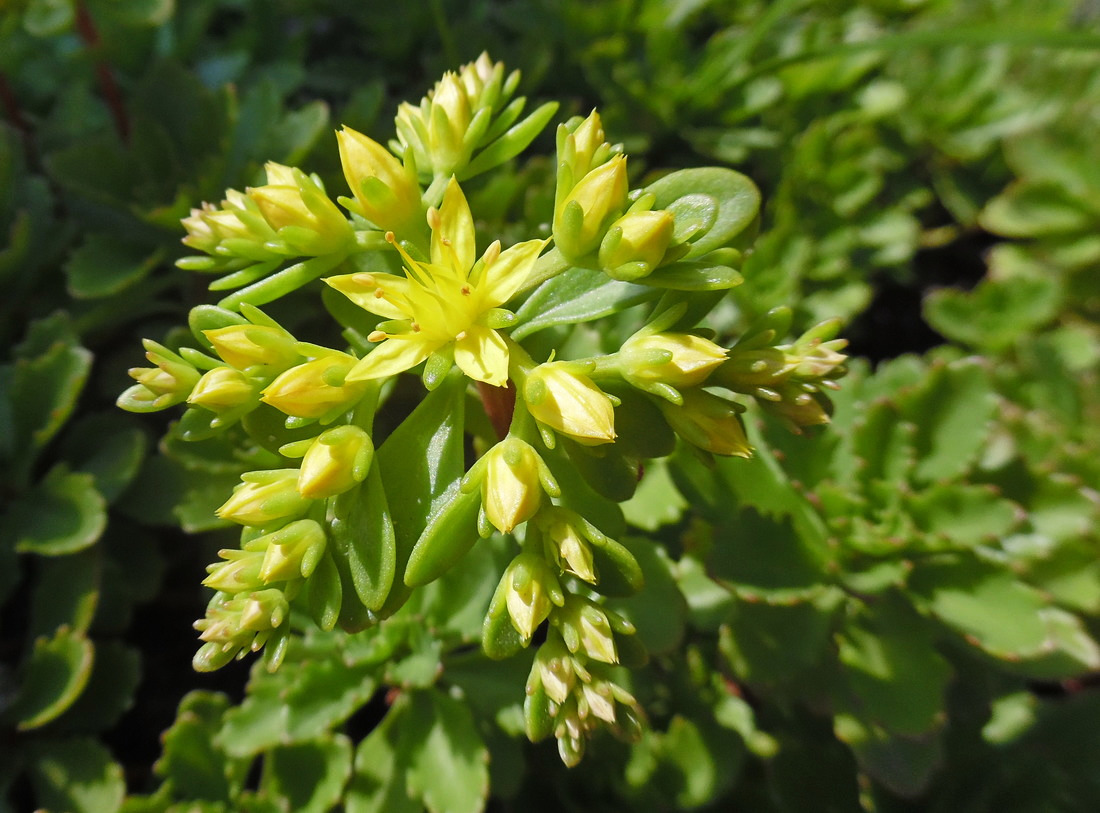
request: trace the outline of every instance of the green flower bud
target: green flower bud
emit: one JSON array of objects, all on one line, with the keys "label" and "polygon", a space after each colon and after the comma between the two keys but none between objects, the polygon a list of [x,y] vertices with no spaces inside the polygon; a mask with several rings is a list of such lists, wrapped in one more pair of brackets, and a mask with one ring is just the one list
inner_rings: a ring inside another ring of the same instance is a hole
[{"label": "green flower bud", "polygon": [[152,368],[132,368],[127,372],[138,383],[128,389],[118,398],[118,404],[121,408],[137,412],[153,411],[166,408],[187,400],[201,376],[197,369],[182,357],[163,346],[150,340],[142,340],[146,351],[146,358],[156,366]]},{"label": "green flower bud", "polygon": [[668,422],[679,435],[693,445],[718,455],[748,457],[752,455],[752,449],[748,442],[737,405],[732,402],[702,390],[689,390],[683,394],[683,405],[679,406],[660,400],[658,404]]},{"label": "green flower bud", "polygon": [[308,510],[311,501],[301,496],[297,488],[298,469],[283,469],[247,473],[242,476],[242,484],[236,487],[232,495],[216,512],[219,517],[239,524],[258,527],[300,516]]},{"label": "green flower bud", "polygon": [[559,361],[537,366],[526,378],[524,394],[528,409],[537,420],[557,431],[570,436],[584,445],[593,445],[611,442],[615,439],[613,405],[608,397],[587,377],[572,372]]},{"label": "green flower bud", "polygon": [[358,426],[344,425],[328,430],[315,439],[304,456],[297,482],[297,487],[302,496],[312,499],[321,499],[343,493],[364,480],[368,474],[374,451],[373,443],[367,432]]},{"label": "green flower bud", "polygon": [[563,703],[572,691],[577,679],[577,672],[574,666],[574,658],[555,635],[538,648],[529,678],[526,691],[528,695],[533,694],[537,685],[541,685],[550,699],[559,704]]},{"label": "green flower bud", "polygon": [[660,264],[665,255],[673,236],[674,220],[672,213],[665,210],[629,212],[617,220],[607,231],[600,245],[598,259],[601,268],[616,279],[631,280],[646,276]]},{"label": "green flower bud", "polygon": [[619,354],[621,368],[625,379],[636,386],[654,382],[669,384],[674,387],[689,387],[698,385],[705,381],[710,373],[724,361],[727,351],[709,340],[690,334],[666,333],[648,334],[639,332],[625,342]]},{"label": "green flower bud", "polygon": [[592,584],[597,583],[597,576],[591,544],[587,538],[587,531],[584,520],[570,510],[557,507],[551,507],[544,510],[536,521],[545,538],[549,556],[564,571]]},{"label": "green flower bud", "polygon": [[264,552],[233,549],[222,549],[218,554],[224,561],[212,564],[207,567],[208,576],[203,580],[203,584],[221,592],[232,594],[261,589],[266,585],[260,574],[264,559]]},{"label": "green flower bud", "polygon": [[605,609],[589,599],[571,594],[566,599],[563,609],[555,615],[554,620],[560,631],[565,644],[572,653],[581,652],[588,657],[606,663],[618,663],[618,656],[611,621]]}]

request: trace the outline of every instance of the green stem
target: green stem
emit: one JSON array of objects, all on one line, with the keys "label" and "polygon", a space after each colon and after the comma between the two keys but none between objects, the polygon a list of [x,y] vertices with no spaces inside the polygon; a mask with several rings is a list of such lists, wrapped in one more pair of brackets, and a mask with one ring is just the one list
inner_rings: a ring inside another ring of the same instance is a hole
[{"label": "green stem", "polygon": [[531,273],[520,290],[522,291],[534,288],[571,267],[571,263],[563,257],[558,249],[555,247],[539,257]]}]

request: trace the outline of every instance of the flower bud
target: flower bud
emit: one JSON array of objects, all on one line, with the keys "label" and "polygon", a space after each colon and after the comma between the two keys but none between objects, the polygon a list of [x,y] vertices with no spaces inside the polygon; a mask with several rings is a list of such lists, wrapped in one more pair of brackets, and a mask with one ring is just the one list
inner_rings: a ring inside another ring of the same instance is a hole
[{"label": "flower bud", "polygon": [[182,240],[183,244],[213,256],[199,267],[208,270],[229,270],[249,263],[277,259],[280,255],[265,245],[276,238],[275,231],[264,218],[256,202],[240,191],[229,189],[220,208],[205,201],[200,208],[191,209],[190,216],[180,220],[188,234]]},{"label": "flower bud", "polygon": [[709,340],[690,334],[668,333],[636,334],[625,342],[619,354],[624,377],[631,384],[654,382],[664,383],[676,387],[688,387],[700,384],[707,378],[711,371],[720,365],[726,357],[727,351]]},{"label": "flower bud", "polygon": [[295,521],[272,533],[265,535],[266,545],[259,575],[265,584],[280,581],[287,581],[299,578],[308,578],[316,567],[326,547],[327,538],[323,529],[316,521],[308,519]]},{"label": "flower bud", "polygon": [[581,178],[597,165],[610,149],[605,140],[605,134],[598,111],[593,110],[566,138],[566,148],[562,159],[568,163],[574,178]]},{"label": "flower bud", "polygon": [[365,385],[359,382],[344,384],[343,379],[356,363],[356,359],[350,355],[334,351],[329,355],[325,355],[286,370],[263,390],[262,400],[289,415],[302,418],[320,418],[349,407],[362,396]]},{"label": "flower bud", "polygon": [[597,576],[591,544],[582,534],[578,527],[584,523],[582,519],[567,509],[553,507],[545,510],[540,516],[537,523],[545,538],[549,555],[563,571],[571,574],[591,584],[597,583]]},{"label": "flower bud", "polygon": [[535,682],[542,686],[550,699],[559,704],[563,703],[572,691],[577,679],[573,657],[561,642],[554,635],[538,648],[529,678],[526,692],[531,695],[535,690]]},{"label": "flower bud", "polygon": [[253,400],[256,394],[256,389],[252,382],[240,371],[231,367],[223,366],[207,371],[200,379],[188,399],[188,403],[200,406],[220,414],[240,407]]},{"label": "flower bud", "polygon": [[216,590],[230,594],[235,594],[245,591],[262,589],[265,583],[260,574],[264,559],[264,552],[229,549],[219,550],[219,555],[224,561],[212,564],[207,567],[208,575],[201,583]]},{"label": "flower bud", "polygon": [[530,639],[539,625],[548,617],[552,604],[562,604],[564,597],[557,578],[543,559],[533,554],[521,553],[510,564],[504,575],[506,605],[514,628],[526,640]]},{"label": "flower bud", "polygon": [[314,440],[303,458],[297,482],[297,487],[302,496],[312,499],[324,499],[344,492],[366,479],[374,452],[373,442],[367,432],[358,426],[344,425],[327,430]]},{"label": "flower bud", "polygon": [[541,502],[542,488],[540,483],[539,456],[529,444],[517,438],[508,438],[492,448],[485,456],[485,474],[482,483],[482,501],[487,518],[501,533],[507,533],[533,516],[539,508]]},{"label": "flower bud", "polygon": [[270,372],[279,372],[299,362],[303,358],[296,348],[297,343],[294,337],[282,328],[264,325],[242,324],[202,331],[204,335],[221,358],[232,367],[242,370],[258,365],[268,368]]},{"label": "flower bud", "polygon": [[296,486],[298,471],[294,469],[249,472],[242,476],[242,484],[237,486],[229,499],[216,512],[219,517],[239,524],[257,527],[303,515],[308,509],[311,501],[301,496]]},{"label": "flower bud", "polygon": [[718,455],[748,457],[752,455],[752,449],[748,442],[737,406],[732,402],[702,390],[690,390],[683,393],[683,405],[679,406],[661,400],[658,404],[672,428],[689,443]]},{"label": "flower bud", "polygon": [[614,278],[626,280],[638,279],[647,275],[661,263],[673,236],[674,220],[672,213],[665,210],[649,211],[629,212],[621,217],[609,228],[600,245],[598,259],[601,268]]},{"label": "flower bud", "polygon": [[343,251],[353,238],[353,231],[347,220],[336,206],[325,194],[320,184],[299,170],[270,162],[265,165],[269,183],[264,186],[249,190],[248,195],[256,204],[264,218],[290,248],[303,255],[317,256]]},{"label": "flower bud", "polygon": [[201,377],[197,369],[183,358],[162,345],[150,340],[144,340],[143,344],[146,349],[146,358],[157,366],[150,368],[132,368],[127,372],[138,383],[127,389],[118,399],[119,406],[130,411],[154,411],[181,403],[188,398]]},{"label": "flower bud", "polygon": [[463,141],[472,118],[470,100],[458,77],[452,72],[446,72],[431,93],[431,111],[428,122],[429,144],[435,162],[446,168],[455,169],[469,161],[469,150],[464,148]]},{"label": "flower bud", "polygon": [[554,219],[553,234],[555,243],[564,256],[570,259],[580,258],[596,250],[599,246],[611,222],[615,220],[626,204],[628,188],[625,157],[621,155],[614,155],[610,160],[587,173],[563,199]]},{"label": "flower bud", "polygon": [[289,605],[285,595],[281,590],[274,588],[264,590],[251,593],[241,602],[240,619],[240,625],[241,629],[257,632],[278,628],[289,615]]},{"label": "flower bud", "polygon": [[570,372],[560,361],[540,365],[528,374],[523,392],[529,411],[538,421],[586,445],[594,445],[613,441],[615,437],[613,407],[609,398],[588,377]]},{"label": "flower bud", "polygon": [[604,609],[589,599],[574,595],[569,595],[566,600],[564,607],[555,617],[564,641],[571,652],[582,652],[589,657],[602,662],[613,664],[619,662],[611,623]]},{"label": "flower bud", "polygon": [[396,157],[380,144],[345,125],[337,134],[340,158],[346,180],[358,204],[360,214],[383,230],[393,231],[400,235],[407,233],[410,227],[418,226],[421,218],[421,192],[413,174]]}]

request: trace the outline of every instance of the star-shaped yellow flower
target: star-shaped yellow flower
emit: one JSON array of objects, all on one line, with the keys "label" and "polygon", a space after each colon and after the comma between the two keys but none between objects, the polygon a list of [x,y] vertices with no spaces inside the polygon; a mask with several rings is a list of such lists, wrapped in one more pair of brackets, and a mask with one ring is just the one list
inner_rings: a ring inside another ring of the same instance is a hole
[{"label": "star-shaped yellow flower", "polygon": [[468,377],[496,386],[507,385],[509,350],[503,337],[485,322],[490,311],[504,304],[521,288],[547,241],[529,240],[502,251],[498,240],[488,247],[481,258],[476,260],[474,224],[468,203],[456,180],[451,178],[439,210],[429,210],[428,218],[431,229],[430,264],[414,261],[387,233],[406,263],[406,276],[360,273],[326,278],[326,282],[363,308],[389,321],[370,335],[371,341],[382,342],[348,372],[346,382],[382,378],[408,370],[438,351],[453,352],[454,361]]}]

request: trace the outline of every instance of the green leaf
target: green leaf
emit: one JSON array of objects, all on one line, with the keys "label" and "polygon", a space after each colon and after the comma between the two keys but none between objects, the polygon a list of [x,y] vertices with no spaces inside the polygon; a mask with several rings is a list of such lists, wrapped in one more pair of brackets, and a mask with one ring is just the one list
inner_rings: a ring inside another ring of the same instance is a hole
[{"label": "green leaf", "polygon": [[343,600],[341,578],[330,550],[326,550],[308,581],[308,595],[310,615],[320,629],[330,631],[334,628],[339,617]]},{"label": "green leaf", "polygon": [[394,527],[396,547],[396,565],[393,586],[379,614],[383,617],[390,615],[406,601],[411,591],[403,580],[412,550],[431,517],[440,511],[450,499],[450,488],[464,475],[463,434],[466,378],[456,371],[451,373],[438,388],[429,393],[378,449],[376,458],[383,481]]},{"label": "green leaf", "polygon": [[280,800],[292,810],[304,813],[327,813],[339,802],[351,773],[352,761],[352,746],[350,740],[342,734],[334,734],[325,739],[274,748],[265,755],[260,785],[261,792],[265,792]]},{"label": "green leaf", "polygon": [[353,775],[348,786],[345,804],[347,813],[422,813],[424,807],[408,795],[405,778],[408,754],[397,746],[403,735],[410,708],[409,695],[402,695],[390,708],[383,719],[360,744],[356,752]]},{"label": "green leaf", "polygon": [[656,196],[655,208],[671,210],[676,218],[676,235],[682,235],[686,229],[697,228],[690,238],[690,249],[686,259],[697,258],[717,249],[730,245],[751,226],[759,214],[760,192],[748,177],[732,170],[716,167],[707,167],[681,170],[668,174],[643,190]]},{"label": "green leaf", "polygon": [[34,36],[43,38],[55,36],[65,32],[72,26],[74,19],[74,10],[75,0],[30,0],[23,14],[22,22],[27,32]]},{"label": "green leaf", "polygon": [[80,633],[61,626],[51,638],[43,636],[36,639],[32,650],[23,666],[19,691],[4,716],[16,722],[18,730],[28,730],[38,728],[56,718],[70,706],[84,689],[90,676],[94,659],[94,646]]},{"label": "green leaf", "polygon": [[971,464],[984,445],[992,424],[997,399],[991,389],[987,369],[980,363],[968,358],[952,364],[938,364],[933,366],[922,386],[899,403],[902,418],[917,426],[913,442],[918,457],[913,479],[920,483],[961,475]]},{"label": "green leaf", "polygon": [[344,663],[326,648],[327,655],[316,660],[285,663],[279,672],[268,674],[259,666],[255,667],[245,700],[227,712],[216,741],[229,755],[239,757],[251,756],[273,746],[308,741],[321,736],[343,721],[368,701],[375,689],[374,665],[369,663],[350,665]]},{"label": "green leaf", "polygon": [[557,325],[576,324],[601,318],[645,302],[657,299],[663,292],[658,289],[615,280],[599,271],[574,267],[548,280],[537,288],[516,312],[517,326],[511,333],[512,338],[518,341],[540,330]]},{"label": "green leaf", "polygon": [[631,537],[623,540],[623,544],[637,559],[644,577],[644,590],[635,596],[609,600],[608,605],[633,623],[637,630],[636,637],[652,655],[666,654],[676,650],[682,644],[688,608],[673,574],[674,565],[664,548],[643,537]]},{"label": "green leaf", "polygon": [[64,267],[69,294],[78,299],[94,299],[118,294],[145,278],[164,258],[166,253],[163,248],[150,251],[147,245],[128,242],[114,233],[93,232],[87,235],[82,243],[70,256]]},{"label": "green leaf", "polygon": [[302,106],[298,110],[287,112],[269,132],[268,146],[272,155],[278,156],[277,160],[284,165],[298,166],[313,148],[329,126],[330,116],[329,107],[325,102],[318,100]]},{"label": "green leaf", "polygon": [[56,720],[51,724],[51,729],[77,732],[102,731],[111,728],[135,703],[135,693],[141,678],[141,659],[138,650],[114,639],[105,639],[96,641],[93,669],[85,688],[73,704]]},{"label": "green leaf", "polygon": [[403,727],[400,748],[409,763],[406,778],[411,795],[422,800],[430,813],[481,813],[489,793],[488,752],[476,727],[469,709],[464,703],[434,690],[415,693],[411,698],[407,724]]},{"label": "green leaf", "polygon": [[1098,214],[1071,195],[1062,185],[1044,181],[1021,180],[1011,186],[1002,194],[989,202],[979,216],[982,226],[993,233],[1016,238],[1028,238],[1079,233],[1095,229]]},{"label": "green leaf", "polygon": [[64,463],[59,463],[47,473],[46,477],[31,491],[12,505],[0,528],[4,535],[13,540],[17,551],[49,556],[65,555],[81,550],[95,543],[106,526],[106,504],[102,495],[96,490],[93,475],[69,471]]},{"label": "green leaf", "polygon": [[66,626],[76,633],[86,633],[95,613],[99,599],[100,573],[100,552],[88,550],[71,555],[43,560],[40,564],[31,602],[31,623],[29,632],[34,637],[51,635],[57,628]]},{"label": "green leaf", "polygon": [[1012,572],[964,555],[956,555],[919,563],[915,568],[909,580],[911,590],[927,611],[960,634],[969,642],[995,657],[1011,661],[1040,654],[1046,645],[1047,629],[1040,612],[1048,604],[1037,590],[1017,580]]},{"label": "green leaf", "polygon": [[842,710],[861,720],[875,724],[897,734],[918,735],[942,725],[946,719],[945,692],[953,671],[935,649],[932,626],[901,600],[892,599],[868,607],[864,613],[851,620],[836,636],[839,660],[844,668],[842,676],[843,692],[837,701]]},{"label": "green leaf", "polygon": [[112,503],[129,485],[137,474],[143,461],[147,446],[146,434],[133,425],[128,416],[111,413],[99,413],[82,417],[78,422],[74,422],[66,433],[64,455],[77,471],[86,472],[94,477],[97,489],[108,503]]},{"label": "green leaf", "polygon": [[969,546],[1000,541],[1019,523],[1023,515],[1022,509],[1010,501],[999,497],[997,490],[989,486],[954,484],[950,486],[932,487],[914,494],[907,502],[908,511],[914,522],[925,533],[944,537],[957,545]]},{"label": "green leaf", "polygon": [[456,482],[451,491],[451,498],[430,521],[411,552],[405,576],[406,585],[416,587],[428,584],[441,576],[462,559],[478,540],[477,520],[481,505],[481,494],[477,488],[464,493]]},{"label": "green leaf", "polygon": [[43,740],[35,750],[37,758],[32,766],[31,775],[41,808],[69,813],[101,813],[118,810],[122,803],[126,790],[122,769],[112,758],[110,752],[101,744],[90,738]]},{"label": "green leaf", "polygon": [[1008,663],[1008,670],[1032,679],[1047,680],[1066,680],[1093,673],[1100,667],[1100,647],[1077,616],[1056,607],[1046,607],[1038,612],[1046,630],[1046,636],[1041,653]]},{"label": "green leaf", "polygon": [[[337,500],[337,517],[330,521],[330,536],[334,550],[333,555],[345,560],[356,593],[364,605],[372,611],[378,611],[384,604],[392,586],[396,567],[396,539],[378,463],[374,463],[364,484]],[[346,518],[339,515],[347,509]]]},{"label": "green leaf", "polygon": [[622,505],[627,522],[636,527],[652,532],[662,526],[679,520],[688,504],[677,489],[669,473],[666,461],[659,459],[648,461],[645,465],[645,472],[633,497]]},{"label": "green leaf", "polygon": [[943,761],[943,746],[941,734],[937,731],[914,737],[899,736],[847,714],[836,715],[834,723],[836,736],[851,747],[861,768],[873,778],[895,793],[908,797],[917,797],[928,785]]},{"label": "green leaf", "polygon": [[216,802],[229,802],[231,798],[231,777],[234,772],[232,762],[227,763],[226,755],[214,744],[214,736],[219,730],[224,713],[229,707],[228,698],[223,694],[197,690],[187,694],[180,702],[175,722],[163,735],[163,753],[155,766],[156,773],[167,781],[184,798]]}]

